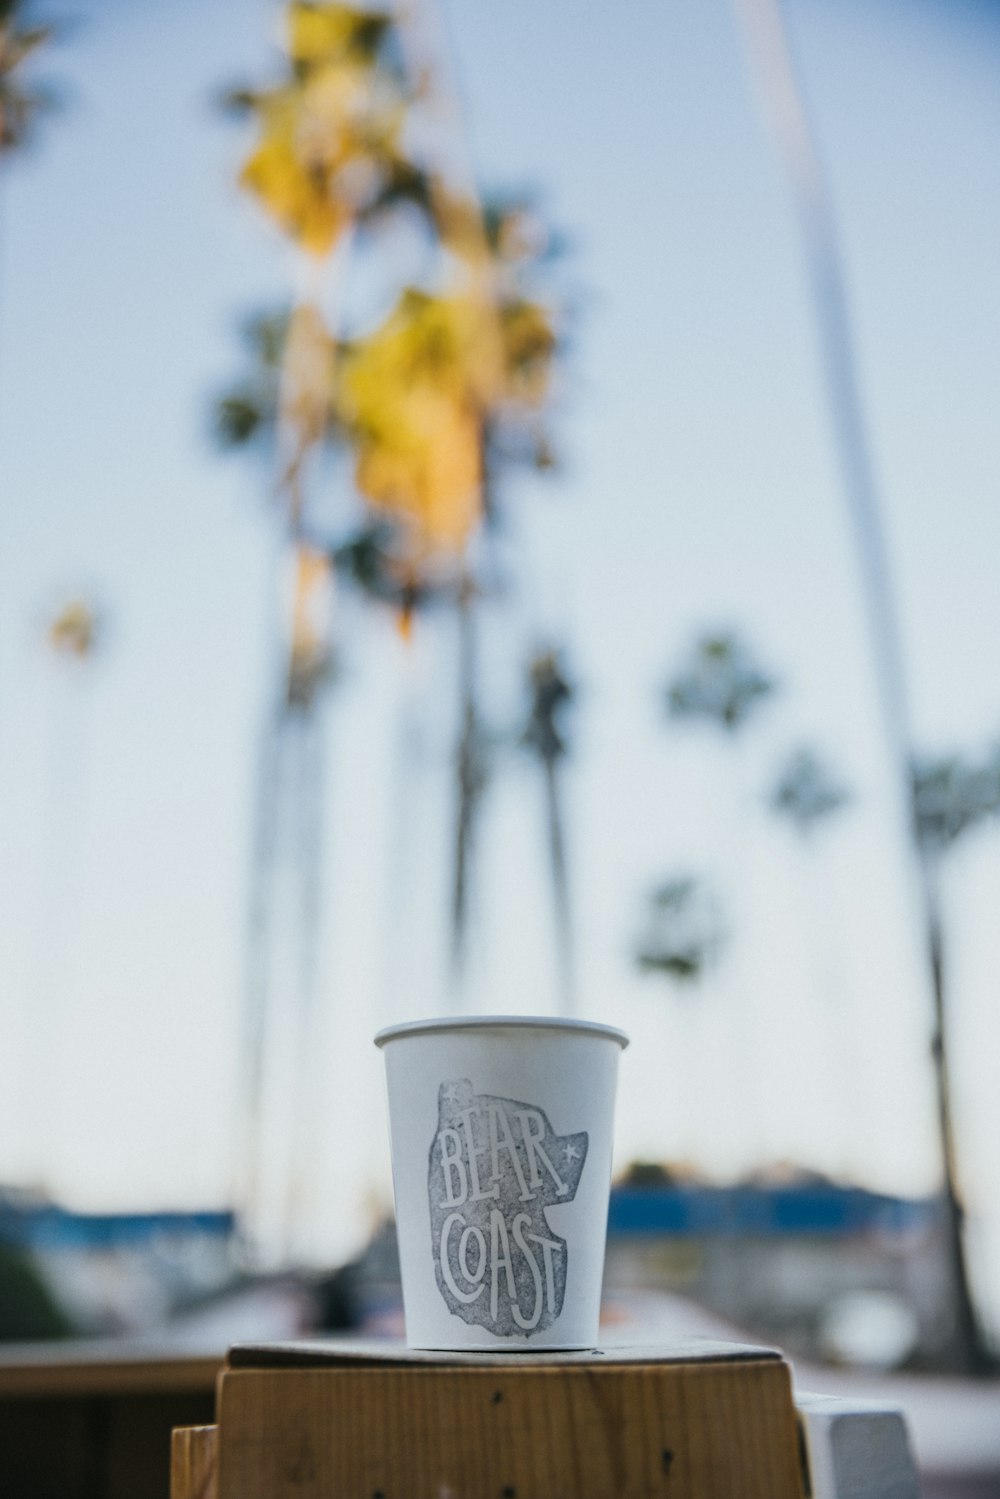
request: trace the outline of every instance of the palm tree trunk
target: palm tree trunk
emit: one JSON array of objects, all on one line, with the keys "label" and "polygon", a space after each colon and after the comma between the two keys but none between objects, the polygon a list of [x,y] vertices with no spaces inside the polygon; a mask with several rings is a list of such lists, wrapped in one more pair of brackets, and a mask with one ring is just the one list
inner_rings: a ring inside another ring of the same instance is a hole
[{"label": "palm tree trunk", "polygon": [[575,973],[572,924],[558,755],[549,754],[543,757],[547,822],[547,835],[553,896],[560,1004],[561,1013],[569,1017],[575,1014]]},{"label": "palm tree trunk", "polygon": [[467,954],[470,876],[476,814],[482,788],[481,735],[478,710],[476,628],[475,605],[471,583],[466,579],[461,586],[458,599],[458,622],[459,736],[456,757],[456,803],[451,921],[451,957],[453,982],[459,990],[464,979]]},{"label": "palm tree trunk", "polygon": [[743,19],[752,70],[780,152],[785,162],[800,223],[811,284],[831,418],[860,574],[876,677],[890,752],[903,790],[918,871],[919,903],[933,1004],[932,1056],[942,1170],[947,1249],[954,1305],[956,1365],[970,1372],[982,1372],[991,1362],[972,1296],[963,1237],[963,1213],[958,1185],[947,1049],[947,1010],[938,883],[932,855],[921,843],[910,815],[912,734],[905,660],[878,491],[865,422],[835,220],[828,187],[794,67],[779,0],[735,0]]},{"label": "palm tree trunk", "polygon": [[240,1212],[244,1252],[256,1259],[260,1196],[264,1062],[271,961],[271,898],[274,877],[281,767],[280,708],[268,714],[261,736],[256,784],[247,935],[244,1026],[238,1108],[238,1134],[236,1142],[236,1199]]},{"label": "palm tree trunk", "polygon": [[303,1243],[302,1226],[310,1188],[314,1150],[315,1107],[318,1095],[318,1078],[315,1054],[315,1033],[323,858],[323,808],[324,802],[323,725],[320,704],[314,699],[294,710],[293,729],[297,737],[294,791],[296,858],[299,886],[295,1061],[295,1074],[291,1082],[291,1124],[283,1225],[284,1261],[292,1264]]},{"label": "palm tree trunk", "polygon": [[952,1269],[955,1319],[954,1342],[956,1361],[964,1372],[979,1374],[995,1371],[996,1362],[989,1349],[978,1316],[968,1275],[963,1232],[965,1215],[959,1186],[949,1067],[943,932],[938,857],[925,851],[921,860],[921,889],[932,983],[933,1025],[931,1047],[935,1084],[936,1115],[943,1166],[946,1249]]}]

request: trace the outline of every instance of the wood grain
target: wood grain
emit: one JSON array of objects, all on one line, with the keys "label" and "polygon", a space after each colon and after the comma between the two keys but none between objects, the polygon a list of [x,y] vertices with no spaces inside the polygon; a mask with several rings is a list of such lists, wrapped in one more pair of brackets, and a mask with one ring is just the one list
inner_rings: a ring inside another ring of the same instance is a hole
[{"label": "wood grain", "polygon": [[795,1418],[788,1367],[774,1358],[693,1363],[520,1365],[515,1360],[502,1368],[407,1367],[226,1369],[220,1384],[218,1499],[488,1499],[720,1499],[803,1499]]},{"label": "wood grain", "polygon": [[218,1428],[214,1426],[176,1428],[172,1434],[170,1479],[170,1499],[217,1499],[218,1443]]},{"label": "wood grain", "polygon": [[211,1393],[224,1360],[223,1355],[201,1356],[174,1353],[160,1354],[150,1349],[133,1349],[110,1341],[99,1343],[60,1342],[47,1345],[9,1345],[0,1351],[0,1400],[27,1398],[48,1398],[195,1393]]}]

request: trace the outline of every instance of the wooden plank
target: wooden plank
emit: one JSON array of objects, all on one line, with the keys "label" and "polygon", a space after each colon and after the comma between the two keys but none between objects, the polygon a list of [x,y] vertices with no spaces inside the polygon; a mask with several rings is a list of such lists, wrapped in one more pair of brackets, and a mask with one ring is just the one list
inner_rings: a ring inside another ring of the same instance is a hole
[{"label": "wooden plank", "polygon": [[217,1499],[218,1427],[208,1426],[180,1428],[173,1430],[171,1446],[171,1499]]},{"label": "wooden plank", "polygon": [[198,1356],[173,1352],[159,1353],[154,1348],[132,1348],[119,1344],[65,1342],[51,1345],[9,1345],[0,1351],[0,1399],[131,1395],[165,1393],[200,1393],[212,1391],[224,1361],[223,1355]]},{"label": "wooden plank", "polygon": [[435,1499],[671,1499],[803,1499],[797,1432],[788,1366],[776,1359],[604,1365],[596,1361],[546,1367],[509,1357],[502,1368],[392,1366],[226,1370],[220,1383],[218,1499]]}]

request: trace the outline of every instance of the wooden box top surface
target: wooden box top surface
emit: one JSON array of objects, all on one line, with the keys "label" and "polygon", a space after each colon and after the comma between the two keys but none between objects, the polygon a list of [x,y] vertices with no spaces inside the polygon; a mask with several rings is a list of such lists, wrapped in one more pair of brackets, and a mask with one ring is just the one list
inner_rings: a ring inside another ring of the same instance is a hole
[{"label": "wooden box top surface", "polygon": [[227,1367],[231,1369],[366,1368],[406,1365],[428,1368],[454,1368],[458,1367],[503,1368],[508,1371],[556,1366],[602,1366],[781,1361],[782,1354],[772,1348],[703,1339],[685,1340],[670,1344],[608,1344],[581,1351],[440,1351],[412,1349],[401,1343],[388,1340],[357,1340],[334,1338],[233,1346],[228,1352]]}]

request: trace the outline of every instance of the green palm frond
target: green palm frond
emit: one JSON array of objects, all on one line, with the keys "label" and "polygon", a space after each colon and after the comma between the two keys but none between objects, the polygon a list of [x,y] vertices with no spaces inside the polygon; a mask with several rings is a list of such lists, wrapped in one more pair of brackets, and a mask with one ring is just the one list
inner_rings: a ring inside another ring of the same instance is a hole
[{"label": "green palm frond", "polygon": [[850,793],[818,755],[810,749],[802,748],[793,753],[782,768],[770,793],[769,804],[774,812],[788,819],[800,832],[807,834],[817,825],[847,805],[851,798]]},{"label": "green palm frond", "polygon": [[777,688],[777,680],[756,663],[746,645],[732,631],[706,635],[698,640],[678,675],[666,688],[666,708],[669,716],[678,719],[705,718],[734,733],[742,728]]},{"label": "green palm frond", "polygon": [[941,851],[951,846],[968,831],[1000,812],[1000,756],[994,755],[979,765],[955,756],[919,763],[912,768],[911,782],[913,823],[916,835],[921,844],[933,851]]},{"label": "green palm frond", "polygon": [[707,880],[691,873],[679,873],[666,879],[650,895],[647,902],[645,930],[635,949],[635,961],[641,971],[664,976],[682,984],[689,983],[701,978],[717,959],[725,943],[725,931],[716,895]]}]

